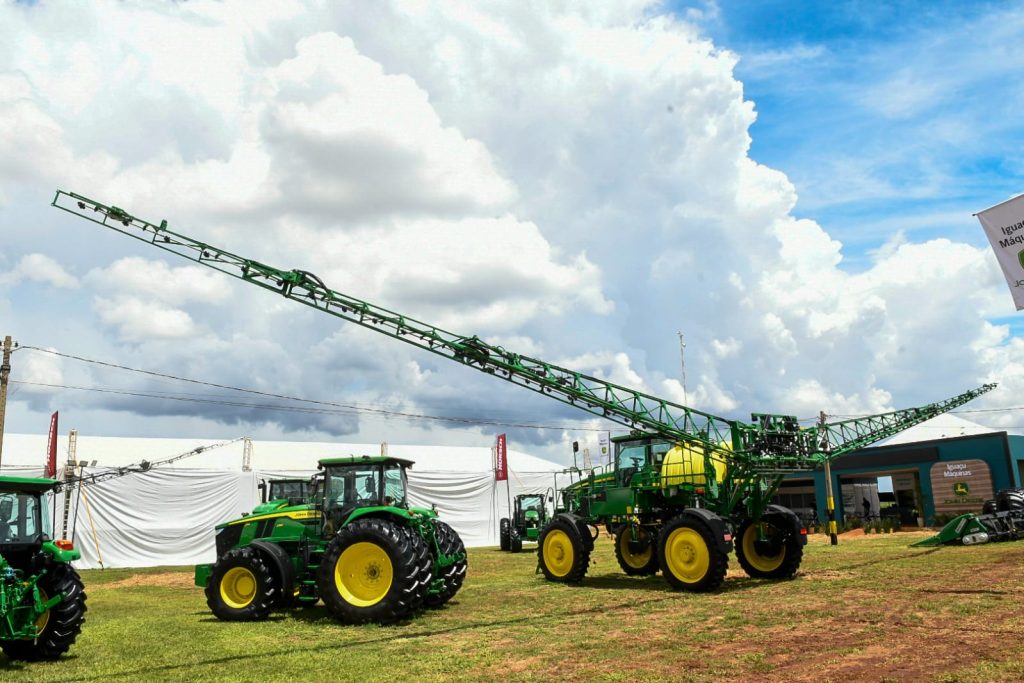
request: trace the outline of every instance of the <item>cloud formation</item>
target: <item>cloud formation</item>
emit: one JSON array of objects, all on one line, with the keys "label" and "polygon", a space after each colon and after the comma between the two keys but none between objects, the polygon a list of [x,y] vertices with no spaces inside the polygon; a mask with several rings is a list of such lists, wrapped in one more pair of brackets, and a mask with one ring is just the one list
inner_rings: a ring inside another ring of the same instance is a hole
[{"label": "cloud formation", "polygon": [[[472,334],[712,412],[741,417],[753,410],[798,414],[874,412],[937,399],[1001,377],[1011,393],[1024,389],[1024,378],[1004,370],[1024,352],[1006,328],[991,323],[1003,294],[994,260],[983,250],[945,238],[918,242],[896,237],[856,273],[845,268],[843,245],[820,224],[793,216],[798,194],[784,175],[749,158],[754,109],[733,72],[737,59],[654,2],[569,3],[532,12],[514,5],[371,3],[257,6],[241,15],[201,1],[152,9],[103,2],[64,12],[45,6],[5,6],[0,17],[11,38],[0,63],[0,140],[24,139],[27,154],[0,146],[0,201],[6,214],[45,224],[46,249],[22,232],[5,257],[20,264],[31,258],[45,283],[82,289],[64,310],[76,353],[234,385],[400,412],[557,422],[579,417],[570,409],[525,393],[184,262],[165,262],[122,238],[97,234],[44,206],[53,186],[66,187],[270,265],[314,271],[334,288],[458,333]],[[143,413],[153,423],[219,433],[241,426],[265,437],[288,432],[356,436],[363,440],[454,442],[485,438],[494,428],[461,428],[349,414],[271,413],[239,408],[100,399],[77,401],[103,434],[123,429],[96,408]],[[57,345],[29,311],[26,285],[7,298],[22,334]],[[556,431],[522,431],[516,437],[555,451],[573,439]],[[680,383],[678,330],[685,332],[688,387]],[[125,381],[95,370],[93,383]]]}]

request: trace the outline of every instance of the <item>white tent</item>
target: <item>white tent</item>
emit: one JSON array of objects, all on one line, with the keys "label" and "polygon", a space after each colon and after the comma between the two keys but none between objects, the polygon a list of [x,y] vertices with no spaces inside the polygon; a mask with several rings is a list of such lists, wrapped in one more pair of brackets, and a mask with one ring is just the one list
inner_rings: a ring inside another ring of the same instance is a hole
[{"label": "white tent", "polygon": [[[259,502],[258,482],[265,478],[312,475],[320,458],[380,454],[384,446],[377,444],[253,441],[247,462],[243,439],[191,455],[195,449],[221,443],[213,440],[102,437],[78,436],[74,455],[76,476],[100,475],[121,469],[137,469],[144,460],[152,467],[71,490],[67,506],[69,529],[74,527],[74,542],[84,555],[78,566],[85,568],[184,565],[214,561],[214,526],[251,510]],[[454,526],[468,547],[497,545],[498,519],[508,515],[508,500],[521,492],[544,492],[553,487],[560,465],[510,449],[508,491],[504,482],[495,482],[490,447],[447,447],[388,444],[387,455],[415,461],[409,473],[409,497],[413,506],[436,507],[442,519]],[[4,438],[1,474],[11,476],[44,476],[47,436],[8,434]],[[60,536],[64,523],[64,495],[59,494],[50,502],[56,536]],[[58,478],[63,478],[68,459],[69,437],[61,436],[57,448]],[[169,464],[159,462],[185,454],[189,455]]]}]

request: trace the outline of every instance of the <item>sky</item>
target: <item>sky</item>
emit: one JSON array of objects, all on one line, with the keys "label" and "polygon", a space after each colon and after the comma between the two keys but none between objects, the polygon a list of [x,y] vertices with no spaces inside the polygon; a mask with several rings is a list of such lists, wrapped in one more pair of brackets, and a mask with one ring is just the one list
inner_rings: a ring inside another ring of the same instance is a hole
[{"label": "sky", "polygon": [[[512,448],[568,463],[574,439],[589,443],[615,425],[169,255],[49,207],[57,188],[82,194],[248,258],[315,273],[331,288],[444,328],[733,419],[752,413],[864,415],[940,400],[993,380],[1001,386],[957,413],[997,428],[1024,428],[1018,397],[1024,389],[1024,331],[974,213],[1023,192],[1021,88],[1024,11],[1013,3],[585,2],[532,3],[428,2],[195,2],[0,3],[0,331],[26,347],[13,353],[6,431],[41,434],[59,409],[62,429],[102,435],[483,445],[505,430]],[[242,393],[233,387],[336,404],[327,407]]]}]

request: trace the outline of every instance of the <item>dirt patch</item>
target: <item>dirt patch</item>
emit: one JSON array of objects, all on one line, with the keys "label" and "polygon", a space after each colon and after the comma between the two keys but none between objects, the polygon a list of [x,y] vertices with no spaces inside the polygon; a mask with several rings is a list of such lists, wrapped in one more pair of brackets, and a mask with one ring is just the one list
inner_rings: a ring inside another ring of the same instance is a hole
[{"label": "dirt patch", "polygon": [[153,587],[188,588],[194,588],[194,575],[189,572],[169,572],[156,574],[137,574],[111,583],[103,584],[103,588]]}]

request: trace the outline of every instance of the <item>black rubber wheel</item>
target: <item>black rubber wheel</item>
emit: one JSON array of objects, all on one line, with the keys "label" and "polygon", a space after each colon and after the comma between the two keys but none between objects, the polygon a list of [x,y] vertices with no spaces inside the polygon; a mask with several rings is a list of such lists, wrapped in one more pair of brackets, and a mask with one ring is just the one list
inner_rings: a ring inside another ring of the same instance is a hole
[{"label": "black rubber wheel", "polygon": [[996,499],[997,511],[1024,510],[1024,491],[1017,489],[1008,489],[998,492]]},{"label": "black rubber wheel", "polygon": [[318,593],[331,614],[343,622],[353,624],[369,622],[391,623],[405,619],[422,606],[430,585],[431,577],[429,550],[421,537],[409,528],[387,519],[363,517],[342,528],[329,543],[322,558],[317,575]]},{"label": "black rubber wheel", "polygon": [[510,518],[501,518],[499,526],[499,532],[500,550],[505,551],[509,551],[511,547],[510,540]]},{"label": "black rubber wheel", "polygon": [[639,540],[646,541],[647,547],[640,553],[633,552],[630,548],[630,542],[633,538],[634,528],[629,526],[623,526],[615,536],[615,550],[616,558],[620,566],[626,574],[638,576],[655,574],[658,570],[659,565],[655,534],[643,528],[637,528]]},{"label": "black rubber wheel", "polygon": [[673,518],[662,527],[658,541],[658,556],[663,575],[672,587],[693,592],[702,592],[716,590],[724,579],[728,564],[728,555],[719,548],[708,525],[696,517],[684,514]]},{"label": "black rubber wheel", "polygon": [[585,543],[576,525],[565,519],[555,518],[542,530],[538,539],[538,563],[547,580],[566,583],[580,583],[583,579],[589,566],[590,546]]},{"label": "black rubber wheel", "polygon": [[432,608],[440,607],[449,601],[459,590],[464,582],[468,567],[465,545],[455,530],[445,522],[434,519],[435,538],[442,554],[450,556],[461,556],[461,559],[450,565],[436,570],[443,580],[443,587],[438,593],[428,593],[424,601],[426,606]]},{"label": "black rubber wheel", "polygon": [[[784,519],[765,515],[758,524],[749,519],[742,522],[737,530],[736,554],[740,565],[749,576],[754,578],[789,579],[795,575],[802,561],[803,545],[793,529]],[[765,538],[759,539],[759,526]]]},{"label": "black rubber wheel", "polygon": [[282,599],[275,577],[258,551],[251,547],[240,547],[228,551],[214,564],[204,591],[209,608],[218,619],[230,621],[256,621],[266,619],[272,610]]},{"label": "black rubber wheel", "polygon": [[39,617],[37,624],[39,631],[36,640],[14,640],[0,641],[0,648],[10,659],[30,661],[55,660],[67,651],[75,641],[85,620],[86,604],[86,594],[81,580],[75,569],[67,564],[58,564],[39,580],[38,585],[45,599],[63,593],[64,600]]},{"label": "black rubber wheel", "polygon": [[522,551],[523,545],[522,538],[516,529],[510,529],[509,550],[513,553],[518,553]]},{"label": "black rubber wheel", "polygon": [[983,502],[981,514],[990,514],[994,513],[998,511],[997,503],[996,499],[990,499]]}]

